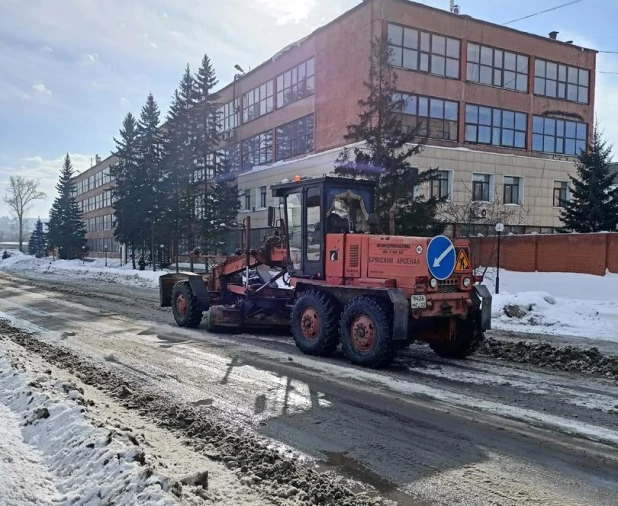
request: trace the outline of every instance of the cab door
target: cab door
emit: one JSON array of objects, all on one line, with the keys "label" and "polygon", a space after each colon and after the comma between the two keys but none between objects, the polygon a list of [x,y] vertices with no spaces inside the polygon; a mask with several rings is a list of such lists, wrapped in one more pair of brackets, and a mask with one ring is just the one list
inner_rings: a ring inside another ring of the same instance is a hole
[{"label": "cab door", "polygon": [[321,186],[308,186],[305,191],[303,225],[302,249],[304,274],[309,277],[323,279],[324,277],[324,228],[322,208],[322,191]]}]

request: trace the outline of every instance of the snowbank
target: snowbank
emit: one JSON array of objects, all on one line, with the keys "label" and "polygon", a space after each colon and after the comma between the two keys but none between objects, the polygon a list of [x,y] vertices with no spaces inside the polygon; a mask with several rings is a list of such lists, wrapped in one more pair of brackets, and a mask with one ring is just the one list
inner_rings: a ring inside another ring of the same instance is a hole
[{"label": "snowbank", "polygon": [[[584,337],[618,342],[618,276],[611,274],[602,277],[584,274],[564,273],[522,273],[500,270],[500,295],[494,295],[492,307],[492,324],[494,328],[521,332]],[[486,283],[493,294],[495,282],[495,269],[488,272]]]},{"label": "snowbank", "polygon": [[73,385],[45,377],[36,378],[26,373],[15,371],[6,358],[0,358],[0,456],[0,503],[21,506],[34,504],[75,505],[114,504],[120,506],[144,505],[153,506],[173,505],[178,503],[171,490],[172,482],[142,465],[144,453],[121,433],[91,426],[83,414],[84,397]]},{"label": "snowbank", "polygon": [[53,261],[48,258],[40,259],[22,254],[17,254],[5,260],[0,260],[0,270],[17,273],[39,273],[45,275],[59,275],[66,277],[104,281],[112,283],[149,288],[157,288],[160,276],[166,272],[162,271],[153,272],[148,270],[142,271],[132,270],[130,265],[120,267],[118,260],[109,260],[106,268],[104,259],[97,259],[91,262],[83,262],[79,260],[59,260]]}]

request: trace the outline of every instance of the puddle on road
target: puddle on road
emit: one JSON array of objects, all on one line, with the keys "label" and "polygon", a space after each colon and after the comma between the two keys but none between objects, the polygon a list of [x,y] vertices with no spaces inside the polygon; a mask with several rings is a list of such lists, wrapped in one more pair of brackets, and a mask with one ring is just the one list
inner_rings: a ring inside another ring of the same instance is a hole
[{"label": "puddle on road", "polygon": [[[362,463],[342,453],[336,452],[325,452],[327,462],[318,464],[322,471],[329,470],[336,468],[339,473],[353,480],[370,486],[382,497],[395,502],[402,506],[428,506],[428,503],[405,493],[401,491],[395,483],[382,477],[369,469]],[[351,486],[351,490],[356,493],[364,492],[370,495],[372,493],[357,485],[356,490]]]}]

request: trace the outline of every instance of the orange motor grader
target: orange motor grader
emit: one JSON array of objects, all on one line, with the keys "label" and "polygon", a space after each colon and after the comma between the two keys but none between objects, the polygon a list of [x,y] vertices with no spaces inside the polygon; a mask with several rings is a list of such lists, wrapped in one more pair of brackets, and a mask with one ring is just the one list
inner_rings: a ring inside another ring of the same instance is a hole
[{"label": "orange motor grader", "polygon": [[171,306],[177,325],[197,328],[205,318],[207,330],[290,327],[297,346],[305,354],[327,356],[340,345],[351,363],[368,367],[383,367],[391,361],[397,350],[414,341],[427,342],[439,356],[462,359],[473,353],[490,327],[491,295],[474,275],[470,259],[470,245],[468,240],[451,240],[443,236],[433,238],[397,236],[374,232],[375,184],[368,181],[325,176],[311,179],[297,178],[293,181],[272,186],[272,193],[281,203],[278,210],[269,207],[269,220],[274,232],[259,245],[249,245],[250,220],[246,218],[243,244],[232,257],[215,266],[205,276],[192,273],[168,274],[160,278],[161,306]]}]

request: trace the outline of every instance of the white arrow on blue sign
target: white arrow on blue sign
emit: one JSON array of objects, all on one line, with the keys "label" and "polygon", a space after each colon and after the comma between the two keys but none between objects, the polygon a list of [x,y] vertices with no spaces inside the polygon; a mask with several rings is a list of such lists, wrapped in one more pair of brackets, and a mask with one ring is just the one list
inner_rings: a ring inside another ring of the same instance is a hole
[{"label": "white arrow on blue sign", "polygon": [[429,243],[426,254],[428,267],[430,272],[433,277],[439,280],[444,280],[450,277],[454,270],[456,262],[456,253],[455,248],[450,239],[444,236],[436,236]]}]

